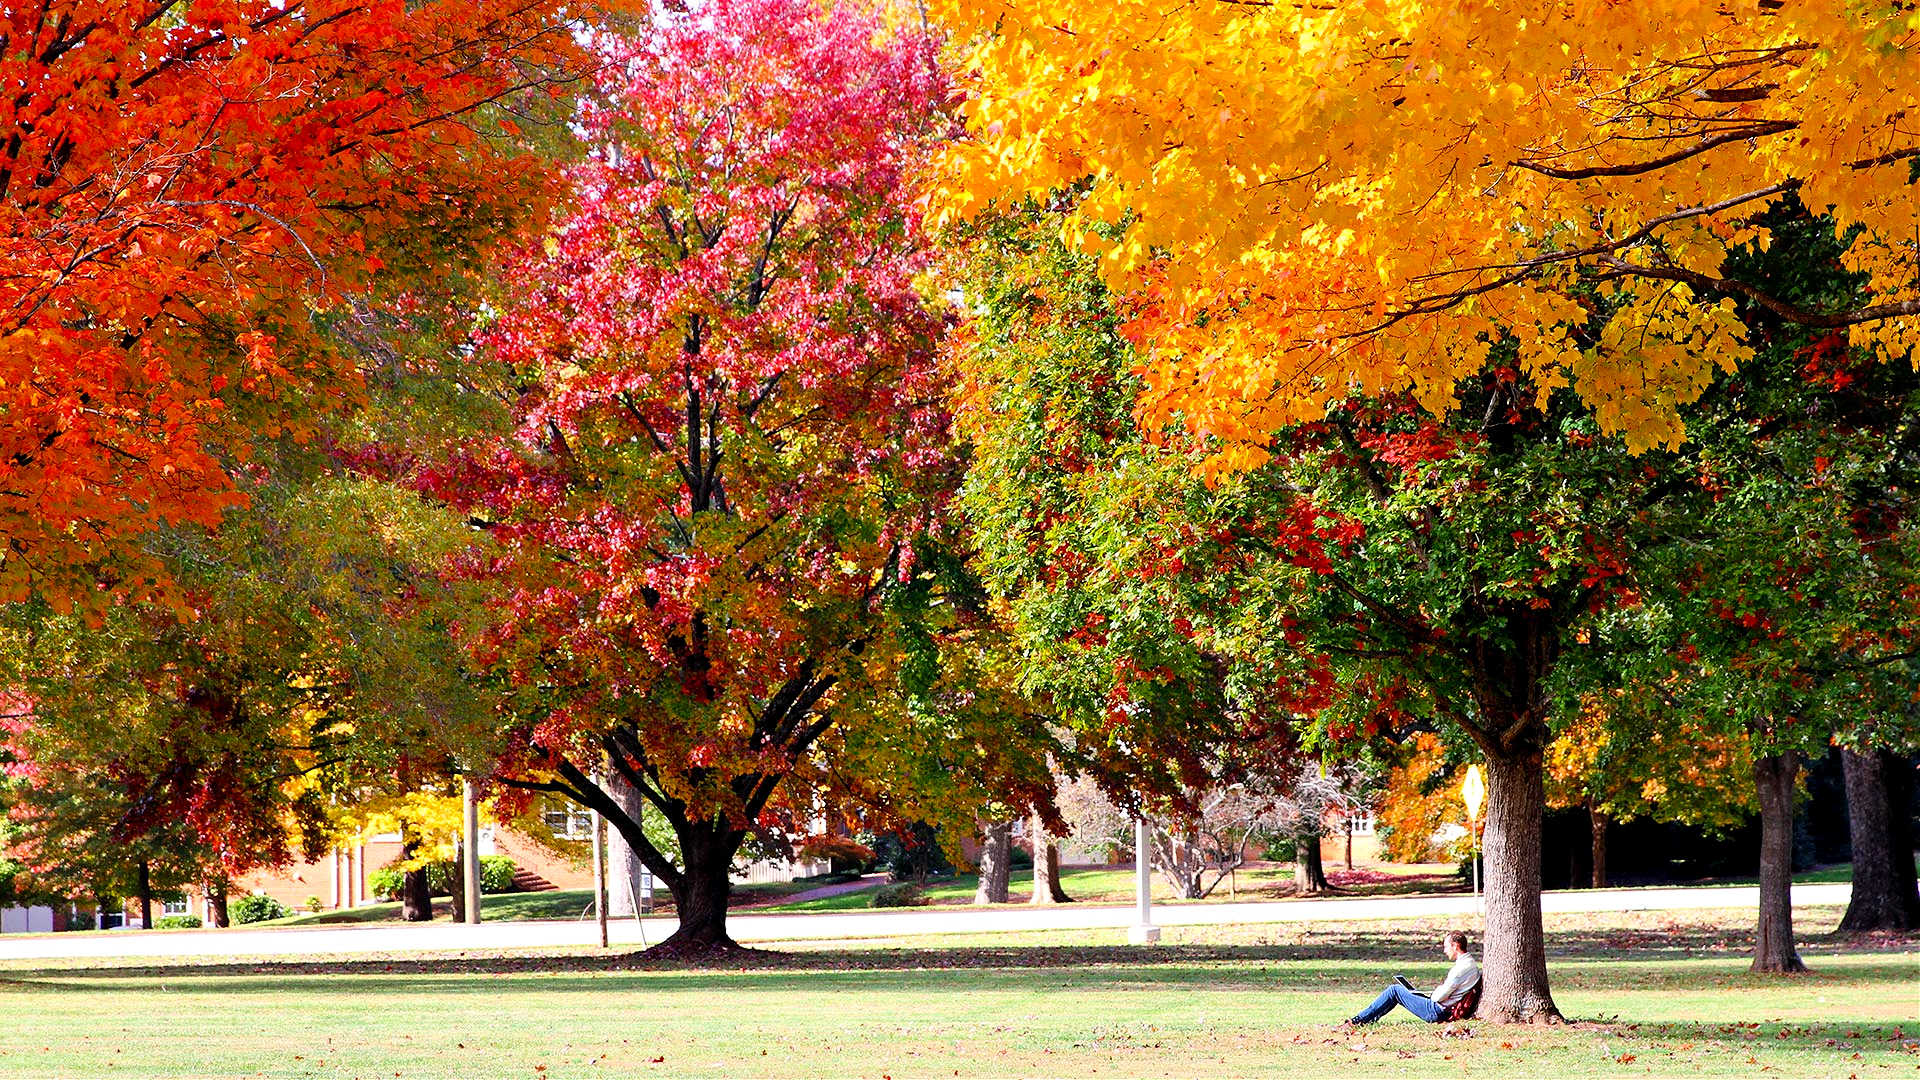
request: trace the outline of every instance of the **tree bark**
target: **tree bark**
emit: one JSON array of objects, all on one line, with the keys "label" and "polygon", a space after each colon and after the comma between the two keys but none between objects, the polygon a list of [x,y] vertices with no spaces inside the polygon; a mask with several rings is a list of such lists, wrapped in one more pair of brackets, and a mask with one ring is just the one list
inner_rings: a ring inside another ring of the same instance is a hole
[{"label": "tree bark", "polygon": [[1859,755],[1843,747],[1841,755],[1845,780],[1853,868],[1851,901],[1837,930],[1847,933],[1920,928],[1920,891],[1916,891],[1911,844],[1897,842],[1904,837],[1907,814],[1906,801],[1894,802],[1892,795],[1906,765],[1897,755],[1878,749]]},{"label": "tree bark", "polygon": [[214,928],[226,928],[230,926],[230,918],[228,906],[229,894],[229,884],[225,876],[219,876],[208,883],[208,896],[210,920]]},{"label": "tree bark", "polygon": [[[617,828],[610,831],[608,848],[609,862],[608,866],[609,914],[614,917],[628,918],[637,915],[636,906],[642,893],[644,865],[638,854]],[[642,822],[645,811],[645,800],[639,791],[616,771],[607,776],[604,786],[609,796],[636,822]]]},{"label": "tree bark", "polygon": [[1590,825],[1591,871],[1590,887],[1598,889],[1607,887],[1607,835],[1610,822],[1608,815],[1599,809],[1595,800],[1590,798],[1588,804]]},{"label": "tree bark", "polygon": [[465,908],[465,862],[463,849],[456,844],[455,855],[448,884],[451,904],[451,918],[454,923],[464,923],[466,915]]},{"label": "tree bark", "polygon": [[685,867],[667,881],[679,923],[678,929],[651,952],[686,958],[739,948],[727,933],[726,922],[731,893],[730,867],[746,834],[717,822],[703,822],[682,827],[675,823]]},{"label": "tree bark", "polygon": [[1321,837],[1317,832],[1312,834],[1302,833],[1296,835],[1296,895],[1318,895],[1331,889],[1325,873],[1321,849]]},{"label": "tree bark", "polygon": [[1010,878],[1010,861],[1012,821],[991,822],[984,829],[984,841],[980,855],[978,884],[974,901],[976,905],[1003,903],[1008,901]]},{"label": "tree bark", "polygon": [[150,864],[143,858],[137,866],[137,890],[141,913],[142,929],[153,929],[152,906],[152,894]]},{"label": "tree bark", "polygon": [[1792,924],[1791,899],[1794,785],[1800,756],[1792,752],[1755,757],[1754,776],[1761,812],[1761,844],[1759,868],[1759,913],[1751,971],[1760,972],[1798,973],[1806,969],[1795,948]]},{"label": "tree bark", "polygon": [[[405,871],[401,891],[402,917],[404,921],[413,922],[430,921],[432,917],[431,892],[427,871],[423,868]],[[416,848],[414,841],[408,840],[402,844],[402,860],[409,860],[413,858]]]},{"label": "tree bark", "polygon": [[1519,747],[1503,755],[1487,748],[1487,802],[1485,831],[1485,988],[1479,1015],[1498,1022],[1553,1023],[1563,1019],[1551,997],[1546,967],[1541,899],[1541,835],[1545,801],[1541,738],[1523,736]]},{"label": "tree bark", "polygon": [[1354,870],[1353,844],[1354,830],[1350,815],[1344,822],[1345,842],[1345,869],[1349,871]]},{"label": "tree bark", "polygon": [[1057,841],[1047,831],[1041,815],[1035,812],[1029,820],[1029,833],[1034,849],[1033,890],[1029,902],[1033,904],[1052,904],[1072,902],[1072,898],[1066,894],[1060,883],[1059,852]]}]

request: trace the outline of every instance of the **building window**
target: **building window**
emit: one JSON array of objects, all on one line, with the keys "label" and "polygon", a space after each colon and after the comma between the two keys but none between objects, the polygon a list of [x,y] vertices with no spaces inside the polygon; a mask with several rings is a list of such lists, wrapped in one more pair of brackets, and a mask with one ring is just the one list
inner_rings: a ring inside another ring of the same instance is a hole
[{"label": "building window", "polygon": [[179,899],[170,899],[164,900],[161,906],[161,916],[182,916],[190,914],[190,907],[188,901],[183,897]]},{"label": "building window", "polygon": [[549,803],[543,814],[543,820],[556,837],[571,839],[589,839],[592,832],[592,817],[591,812],[574,807]]},{"label": "building window", "polygon": [[1369,811],[1357,811],[1349,815],[1348,819],[1353,835],[1372,835],[1375,830],[1375,816],[1373,812]]}]

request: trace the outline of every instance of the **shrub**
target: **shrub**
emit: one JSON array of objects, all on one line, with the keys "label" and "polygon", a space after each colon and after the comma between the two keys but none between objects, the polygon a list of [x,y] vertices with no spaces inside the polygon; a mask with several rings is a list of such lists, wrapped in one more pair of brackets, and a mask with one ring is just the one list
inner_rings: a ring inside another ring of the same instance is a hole
[{"label": "shrub", "polygon": [[314,913],[320,913],[324,908],[324,904],[320,897],[316,895],[310,895],[306,900],[304,905],[309,912]]},{"label": "shrub", "polygon": [[923,906],[931,902],[924,886],[911,882],[883,885],[873,893],[870,906],[874,908],[886,908]]},{"label": "shrub", "polygon": [[404,883],[404,873],[390,866],[377,869],[367,874],[367,887],[372,896],[392,901],[400,896]]},{"label": "shrub", "polygon": [[935,827],[923,822],[915,822],[904,835],[885,833],[875,837],[871,845],[875,853],[876,869],[885,869],[895,883],[953,874],[954,869],[942,850]]},{"label": "shrub", "polygon": [[866,864],[874,858],[876,853],[871,847],[849,837],[824,835],[810,838],[799,847],[797,854],[802,860],[824,860],[852,864]]},{"label": "shrub", "polygon": [[253,894],[241,898],[231,904],[229,914],[233,924],[246,924],[288,917],[291,913],[285,905],[275,898],[262,894]]},{"label": "shrub", "polygon": [[510,857],[502,855],[480,857],[480,880],[482,893],[487,894],[507,893],[515,891],[514,878],[517,866]]},{"label": "shrub", "polygon": [[200,928],[203,924],[200,918],[190,915],[170,915],[159,918],[155,923],[155,929],[183,929]]},{"label": "shrub", "polygon": [[1010,845],[1008,863],[1010,871],[1031,871],[1034,867],[1034,860],[1033,855],[1028,849]]}]

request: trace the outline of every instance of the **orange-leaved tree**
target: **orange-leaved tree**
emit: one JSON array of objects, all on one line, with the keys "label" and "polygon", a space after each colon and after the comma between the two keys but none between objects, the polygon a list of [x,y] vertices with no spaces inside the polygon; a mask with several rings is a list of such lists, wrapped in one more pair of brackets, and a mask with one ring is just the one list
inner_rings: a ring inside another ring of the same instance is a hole
[{"label": "orange-leaved tree", "polygon": [[56,0],[0,10],[0,162],[0,600],[39,594],[55,600],[149,591],[163,571],[129,539],[163,523],[210,523],[239,500],[228,480],[241,449],[228,431],[295,428],[316,407],[353,392],[353,365],[320,342],[323,316],[364,294],[378,274],[421,270],[427,253],[470,249],[525,204],[541,171],[513,149],[506,105],[574,78],[583,63],[570,22],[578,14],[550,0],[439,0],[405,4],[339,0]]},{"label": "orange-leaved tree", "polygon": [[[1220,437],[1219,465],[1260,461],[1274,429],[1315,419],[1348,394],[1410,391],[1436,412],[1452,404],[1457,382],[1479,372],[1496,342],[1513,341],[1517,366],[1543,394],[1570,383],[1632,448],[1676,444],[1682,430],[1674,410],[1699,396],[1715,369],[1748,356],[1731,301],[1746,299],[1789,321],[1841,329],[1894,358],[1910,352],[1920,332],[1920,286],[1912,240],[1920,221],[1913,180],[1920,136],[1910,121],[1920,99],[1920,21],[1908,6],[1849,0],[1682,0],[1654,5],[1466,5],[1346,0],[1317,4],[1125,0],[1066,9],[989,0],[945,0],[935,8],[966,42],[971,140],[955,147],[944,189],[951,213],[1070,187],[1085,191],[1068,231],[1103,256],[1110,283],[1151,300],[1136,329],[1154,345],[1145,410]],[[1860,296],[1808,307],[1722,270],[1728,246],[1769,239],[1751,218],[1772,200],[1790,193],[1845,228],[1866,226],[1845,257],[1870,278]],[[1574,285],[1599,296],[1610,317],[1596,342],[1572,333],[1593,315]]]}]

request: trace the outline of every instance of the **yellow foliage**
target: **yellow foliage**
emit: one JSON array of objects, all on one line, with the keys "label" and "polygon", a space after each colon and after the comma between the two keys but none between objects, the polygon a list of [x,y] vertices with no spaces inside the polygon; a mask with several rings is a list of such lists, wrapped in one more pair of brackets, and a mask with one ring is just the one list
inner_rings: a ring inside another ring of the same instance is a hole
[{"label": "yellow foliage", "polygon": [[[1889,316],[1852,326],[1853,341],[1896,358],[1913,354],[1920,308],[1915,246],[1920,208],[1908,171],[1920,149],[1920,30],[1909,6],[1864,0],[1670,0],[1646,4],[1569,0],[1542,5],[1363,0],[1310,4],[936,0],[933,9],[963,43],[969,138],[947,154],[935,219],[1070,188],[1084,192],[1068,240],[1100,253],[1108,282],[1141,305],[1134,333],[1151,347],[1142,413],[1155,424],[1179,419],[1228,445],[1221,467],[1246,467],[1276,428],[1321,417],[1328,402],[1354,392],[1409,391],[1433,409],[1450,405],[1453,385],[1484,362],[1489,340],[1509,331],[1521,340],[1523,366],[1544,385],[1572,385],[1634,447],[1670,445],[1682,436],[1675,410],[1698,395],[1713,371],[1746,358],[1725,303],[1699,302],[1685,284],[1709,288],[1727,244],[1766,241],[1748,221],[1769,199],[1795,189],[1806,204],[1895,242],[1858,244],[1850,257]],[[1589,317],[1565,295],[1574,268],[1619,281],[1633,300],[1612,318],[1601,348],[1577,349],[1564,329]]]}]

